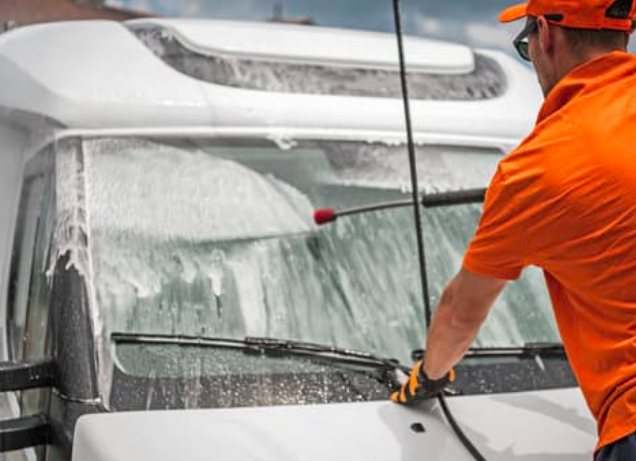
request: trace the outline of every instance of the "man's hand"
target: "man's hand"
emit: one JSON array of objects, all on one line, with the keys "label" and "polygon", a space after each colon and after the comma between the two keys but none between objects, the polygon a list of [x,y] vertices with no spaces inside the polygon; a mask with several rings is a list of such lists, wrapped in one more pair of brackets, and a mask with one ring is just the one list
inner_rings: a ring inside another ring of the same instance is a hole
[{"label": "man's hand", "polygon": [[391,394],[391,399],[394,403],[398,403],[408,405],[412,405],[434,397],[441,393],[454,379],[454,371],[452,370],[446,375],[438,380],[430,380],[424,371],[422,361],[418,361],[413,367],[408,381],[403,384],[399,390]]}]

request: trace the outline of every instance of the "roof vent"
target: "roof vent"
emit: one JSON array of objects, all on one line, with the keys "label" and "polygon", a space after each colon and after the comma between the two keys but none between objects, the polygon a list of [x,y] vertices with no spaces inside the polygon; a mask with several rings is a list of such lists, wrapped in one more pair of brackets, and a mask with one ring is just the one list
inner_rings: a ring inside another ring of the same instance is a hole
[{"label": "roof vent", "polygon": [[[289,93],[396,98],[401,96],[398,71],[387,67],[365,66],[360,62],[355,66],[345,66],[337,64],[317,64],[310,59],[307,63],[279,59],[248,56],[244,53],[232,56],[206,51],[192,45],[171,29],[154,25],[149,27],[132,26],[132,30],[145,45],[167,64],[177,70],[194,78],[214,84],[256,90]],[[493,98],[502,95],[506,89],[506,75],[495,60],[477,53],[473,57],[471,69],[465,73],[452,72],[448,73],[414,71],[414,67],[409,64],[409,91],[412,98],[434,100],[480,100]]]}]

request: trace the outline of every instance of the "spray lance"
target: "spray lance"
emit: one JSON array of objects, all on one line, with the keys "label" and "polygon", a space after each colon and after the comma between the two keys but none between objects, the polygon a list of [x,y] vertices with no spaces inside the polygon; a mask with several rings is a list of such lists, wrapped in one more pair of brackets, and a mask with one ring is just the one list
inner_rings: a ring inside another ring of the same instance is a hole
[{"label": "spray lance", "polygon": [[[486,189],[467,189],[465,190],[425,194],[417,197],[416,201],[424,208],[429,208],[476,203],[483,203]],[[386,202],[381,202],[363,206],[337,210],[330,208],[319,209],[314,212],[314,220],[317,225],[323,225],[335,221],[338,217],[348,216],[399,207],[413,206],[413,199],[405,199]]]}]

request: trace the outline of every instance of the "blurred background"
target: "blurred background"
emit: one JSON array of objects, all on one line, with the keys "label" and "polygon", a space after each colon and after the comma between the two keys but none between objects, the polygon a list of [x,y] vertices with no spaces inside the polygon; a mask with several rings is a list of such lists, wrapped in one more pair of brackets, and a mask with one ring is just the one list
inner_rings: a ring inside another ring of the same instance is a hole
[{"label": "blurred background", "polygon": [[[34,23],[74,19],[102,19],[123,20],[148,16],[155,16],[289,22],[293,23],[392,32],[393,25],[391,0],[227,0],[0,0],[0,25],[4,30]],[[402,0],[404,27],[409,34],[454,41],[477,47],[497,48],[512,53],[511,41],[520,28],[520,24],[504,25],[498,23],[497,14],[503,8],[511,4],[515,0],[464,0],[452,2],[433,0]]]}]

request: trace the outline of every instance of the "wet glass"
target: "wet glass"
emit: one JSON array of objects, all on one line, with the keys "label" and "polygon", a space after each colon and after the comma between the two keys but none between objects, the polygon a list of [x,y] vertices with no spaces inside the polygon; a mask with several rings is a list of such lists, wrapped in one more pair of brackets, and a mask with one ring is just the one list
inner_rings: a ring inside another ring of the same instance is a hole
[{"label": "wet glass", "polygon": [[[409,176],[404,145],[337,141],[273,141],[249,139],[88,139],[82,143],[90,217],[91,252],[97,301],[107,334],[119,332],[237,338],[263,336],[308,341],[375,353],[410,363],[410,351],[422,347],[425,328],[411,208],[407,207],[349,217],[319,228],[312,222],[313,210],[324,207],[343,208],[409,197]],[[559,341],[540,273],[531,269],[507,289],[478,338],[477,346],[508,346],[540,341]],[[494,148],[431,145],[419,147],[418,166],[423,192],[449,191],[486,186],[502,153]],[[477,224],[481,206],[463,205],[424,212],[429,284],[435,303],[444,284],[459,268],[465,248]]]}]

